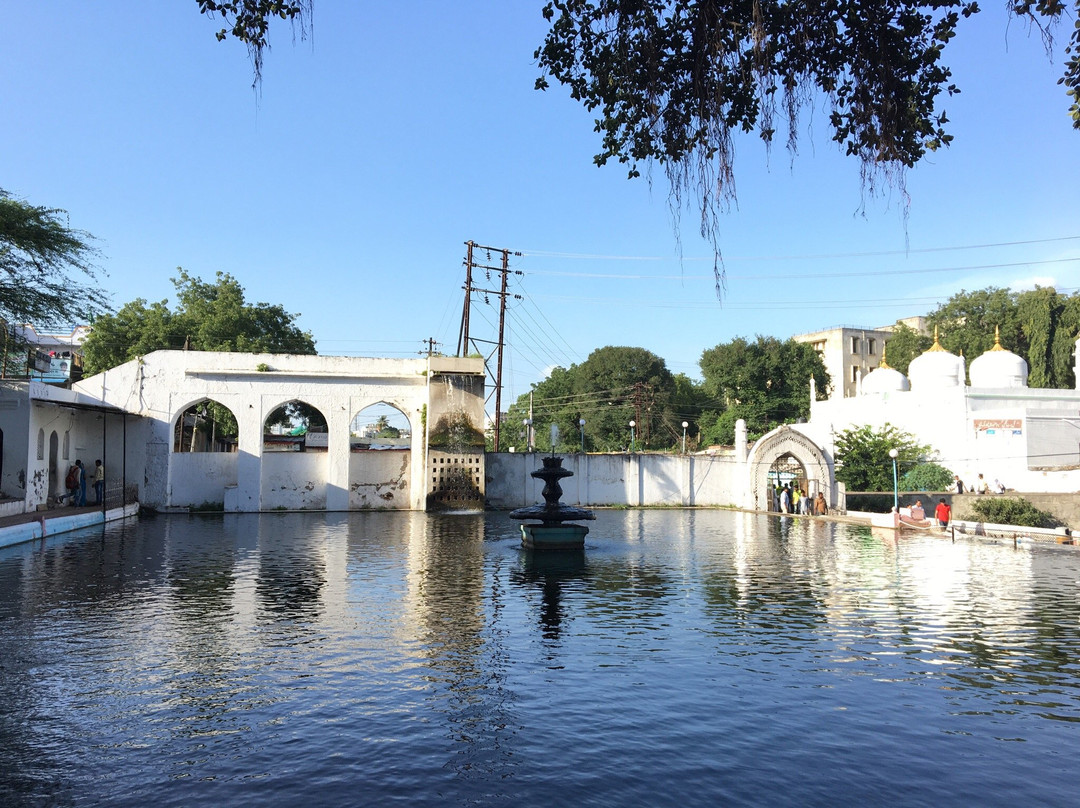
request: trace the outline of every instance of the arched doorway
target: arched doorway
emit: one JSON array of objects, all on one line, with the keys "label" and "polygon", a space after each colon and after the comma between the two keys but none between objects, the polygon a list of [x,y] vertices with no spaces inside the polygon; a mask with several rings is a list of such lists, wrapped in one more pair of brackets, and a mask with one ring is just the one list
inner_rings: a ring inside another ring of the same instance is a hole
[{"label": "arched doorway", "polygon": [[749,500],[745,505],[758,510],[778,510],[774,501],[776,482],[800,485],[811,499],[819,492],[823,493],[830,508],[835,505],[835,483],[831,467],[820,447],[804,434],[786,425],[765,435],[754,444],[748,456]]},{"label": "arched doorway", "polygon": [[358,412],[350,423],[349,509],[409,509],[411,505],[412,426],[405,412],[396,406],[383,401],[368,406]]},{"label": "arched doorway", "polygon": [[238,429],[235,415],[227,406],[208,398],[202,398],[191,403],[178,414],[173,423],[170,465],[169,500],[170,506],[206,510],[219,510],[224,508],[225,490],[237,484],[238,475],[237,468]]},{"label": "arched doorway", "polygon": [[64,475],[59,469],[59,440],[57,431],[52,431],[49,438],[49,446],[48,463],[49,475],[48,496],[55,497],[64,492],[62,491]]},{"label": "arched doorway", "polygon": [[327,420],[318,408],[301,400],[295,399],[283,403],[271,411],[264,421],[260,490],[260,507],[290,510],[322,510],[326,508],[326,496],[329,440]]}]

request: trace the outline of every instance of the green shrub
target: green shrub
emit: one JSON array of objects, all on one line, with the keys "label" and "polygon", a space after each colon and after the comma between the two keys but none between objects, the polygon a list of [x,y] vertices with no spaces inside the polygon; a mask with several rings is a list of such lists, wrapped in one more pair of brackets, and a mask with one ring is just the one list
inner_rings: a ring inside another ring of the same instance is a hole
[{"label": "green shrub", "polygon": [[984,497],[974,501],[971,506],[974,517],[964,517],[973,521],[980,521],[998,524],[1046,528],[1054,528],[1064,524],[1051,514],[1041,510],[1022,498],[1017,499],[996,497]]},{"label": "green shrub", "polygon": [[919,464],[903,474],[899,481],[899,487],[901,491],[920,491],[925,492],[946,491],[953,482],[953,473],[946,468],[936,463],[928,462]]}]

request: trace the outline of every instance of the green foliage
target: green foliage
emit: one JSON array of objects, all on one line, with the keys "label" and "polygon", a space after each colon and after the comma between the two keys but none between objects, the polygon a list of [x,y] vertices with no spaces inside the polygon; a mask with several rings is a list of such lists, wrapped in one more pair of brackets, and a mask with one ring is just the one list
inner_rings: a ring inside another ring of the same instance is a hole
[{"label": "green foliage", "polygon": [[97,373],[155,350],[174,349],[260,353],[314,354],[315,346],[310,333],[300,331],[294,322],[296,315],[287,313],[281,306],[264,303],[251,304],[246,302],[242,287],[229,273],[217,272],[215,284],[208,284],[180,269],[178,277],[172,280],[177,291],[177,309],[169,310],[166,300],[149,305],[141,298],[125,305],[116,314],[99,317],[83,346],[86,374]]},{"label": "green foliage", "polygon": [[1008,498],[989,496],[976,499],[971,505],[972,514],[963,517],[968,520],[998,524],[1045,528],[1054,528],[1064,524],[1051,514],[1039,509],[1023,498]]},{"label": "green foliage", "polygon": [[224,41],[229,35],[246,44],[252,62],[256,86],[261,80],[264,50],[269,48],[267,36],[271,20],[275,18],[288,21],[294,25],[294,34],[298,27],[302,39],[306,37],[312,10],[312,0],[196,0],[201,13],[211,18],[219,15],[227,25],[216,33],[217,41]]},{"label": "green foliage", "polygon": [[[535,448],[541,451],[551,451],[550,425],[555,422],[559,431],[555,451],[566,452],[580,451],[581,442],[579,419],[585,419],[585,451],[620,451],[630,446],[630,420],[635,420],[635,445],[639,450],[674,449],[682,443],[682,420],[696,421],[696,412],[692,411],[700,395],[689,378],[672,376],[662,358],[643,348],[607,346],[593,351],[583,363],[573,365],[568,369],[557,367],[533,390],[532,405]],[[500,450],[512,445],[521,448],[525,446],[523,421],[529,417],[530,397],[526,393],[508,408],[508,415],[500,436]]]},{"label": "green foliage", "polygon": [[890,449],[898,450],[897,469],[899,474],[904,474],[913,467],[925,463],[931,453],[929,446],[918,444],[914,436],[886,423],[882,428],[875,429],[867,425],[845,429],[836,435],[835,441],[837,466],[836,477],[852,491],[892,491],[894,487],[893,462],[889,454]]},{"label": "green foliage", "polygon": [[809,344],[758,335],[752,343],[741,337],[704,351],[700,363],[704,379],[704,391],[718,407],[713,412],[717,417],[702,420],[709,425],[703,428],[703,440],[710,443],[732,444],[734,440],[734,424],[740,418],[746,419],[749,436],[754,439],[783,423],[790,423],[810,415],[809,379],[813,377],[819,394],[824,395],[829,383],[829,376],[820,357]]},{"label": "green foliage", "polygon": [[884,358],[888,365],[903,374],[907,374],[911,360],[925,352],[932,344],[932,339],[903,323],[897,323],[886,343]]},{"label": "green foliage", "polygon": [[16,199],[0,188],[0,319],[9,324],[31,323],[40,327],[88,321],[104,310],[101,292],[91,284],[98,269],[94,263],[97,253],[92,245],[93,237],[88,233],[72,229],[68,224],[66,212],[60,209],[37,206]]},{"label": "green foliage", "polygon": [[946,491],[953,482],[953,473],[948,469],[936,463],[930,462],[916,465],[905,472],[899,480],[899,490],[904,491],[912,491],[935,492]]}]

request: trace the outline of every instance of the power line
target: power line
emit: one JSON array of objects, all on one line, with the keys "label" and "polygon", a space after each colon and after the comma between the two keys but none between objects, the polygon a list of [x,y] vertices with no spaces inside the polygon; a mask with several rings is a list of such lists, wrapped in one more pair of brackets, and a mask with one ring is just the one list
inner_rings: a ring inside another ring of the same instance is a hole
[{"label": "power line", "polygon": [[[1080,240],[1080,235],[1038,239],[1001,242],[898,250],[816,254],[760,256],[723,256],[724,263],[744,261],[752,262],[763,261],[814,260],[846,258],[853,258],[945,252],[1044,244]],[[674,259],[668,256],[635,256],[577,253],[535,250],[523,250],[522,254],[529,257],[600,260],[631,261],[669,261]],[[678,260],[682,262],[715,262],[716,256],[684,257]]]}]

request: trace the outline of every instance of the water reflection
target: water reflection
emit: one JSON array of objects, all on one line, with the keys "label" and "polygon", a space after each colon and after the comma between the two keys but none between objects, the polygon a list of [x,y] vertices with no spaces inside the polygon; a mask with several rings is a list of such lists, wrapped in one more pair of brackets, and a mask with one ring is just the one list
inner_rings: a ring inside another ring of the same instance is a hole
[{"label": "water reflection", "polygon": [[706,511],[607,511],[599,513],[583,553],[551,554],[522,552],[516,526],[502,514],[428,517],[411,513],[309,514],[149,519],[0,552],[0,805],[295,804],[317,795],[323,804],[556,804],[570,800],[602,805],[833,804],[841,793],[849,803],[1070,803],[1073,785],[1062,756],[1080,719],[1080,555],[1071,549],[1029,548],[889,536],[820,520]]},{"label": "water reflection", "polygon": [[542,551],[522,550],[520,567],[511,573],[510,581],[520,586],[540,589],[541,601],[538,618],[544,640],[558,642],[564,617],[562,599],[564,585],[585,580],[587,571],[584,550]]}]

